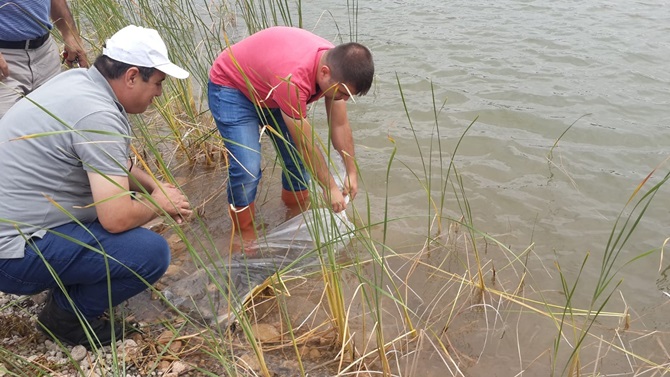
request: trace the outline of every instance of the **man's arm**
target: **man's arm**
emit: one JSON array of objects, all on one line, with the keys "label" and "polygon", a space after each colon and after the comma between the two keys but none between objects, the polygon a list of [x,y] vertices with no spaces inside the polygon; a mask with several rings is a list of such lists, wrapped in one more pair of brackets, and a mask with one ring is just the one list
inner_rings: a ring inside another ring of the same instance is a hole
[{"label": "man's arm", "polygon": [[354,200],[358,190],[357,177],[357,170],[355,162],[355,157],[354,142],[352,132],[347,114],[346,101],[342,100],[333,101],[326,99],[325,102],[327,116],[331,132],[331,140],[334,148],[341,155],[345,165],[347,175],[344,179],[344,195],[349,195],[350,200]]},{"label": "man's arm", "polygon": [[[154,203],[144,198],[134,199],[128,194],[130,186],[128,176],[104,176],[100,174],[89,172],[88,175],[99,221],[106,230],[112,233],[118,233],[141,226],[159,215],[166,213],[178,221],[191,215],[190,205],[186,197],[174,186],[167,184],[155,185],[150,194]],[[132,173],[140,182],[149,176],[136,167]]]},{"label": "man's arm", "polygon": [[78,61],[80,67],[88,67],[89,63],[80,36],[66,0],[51,0],[51,11],[50,15],[53,22],[60,32],[65,44],[65,59],[69,67],[72,67],[74,62]]},{"label": "man's arm", "polygon": [[[166,190],[166,189],[170,190],[176,186],[158,181],[152,176],[136,166],[129,164],[130,177],[128,178],[130,191],[151,193],[152,194],[157,191]],[[187,214],[179,213],[167,213],[179,223],[182,223],[184,217],[187,217]],[[189,203],[184,195],[184,205]],[[159,216],[165,213],[158,213]],[[190,212],[188,214],[190,217]]]},{"label": "man's arm", "polygon": [[303,159],[310,169],[315,175],[317,181],[324,191],[326,198],[330,200],[332,208],[336,212],[340,212],[346,209],[346,205],[343,195],[329,171],[328,166],[323,155],[315,143],[316,141],[312,131],[312,127],[306,119],[293,119],[282,111],[282,116],[291,136],[291,137]]},{"label": "man's arm", "polygon": [[132,191],[143,192],[145,191],[149,193],[153,192],[158,186],[157,181],[153,179],[150,175],[138,167],[134,165],[129,161],[128,165],[129,172],[132,177],[129,177],[129,189]]}]

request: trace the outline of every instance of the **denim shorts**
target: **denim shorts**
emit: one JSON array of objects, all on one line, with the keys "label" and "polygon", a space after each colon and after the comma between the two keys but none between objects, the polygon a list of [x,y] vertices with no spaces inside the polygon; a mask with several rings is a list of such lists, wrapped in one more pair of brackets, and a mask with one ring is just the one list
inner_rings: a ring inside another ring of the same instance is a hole
[{"label": "denim shorts", "polygon": [[309,182],[309,175],[301,160],[282,117],[280,109],[270,109],[257,107],[239,90],[215,84],[210,81],[208,85],[208,98],[210,110],[226,146],[229,156],[229,181],[227,191],[229,203],[237,207],[245,207],[255,200],[257,189],[261,176],[261,154],[260,131],[262,125],[268,125],[281,132],[281,137],[270,132],[265,132],[272,140],[283,170],[282,179],[282,188],[291,191],[300,191],[306,189]]}]

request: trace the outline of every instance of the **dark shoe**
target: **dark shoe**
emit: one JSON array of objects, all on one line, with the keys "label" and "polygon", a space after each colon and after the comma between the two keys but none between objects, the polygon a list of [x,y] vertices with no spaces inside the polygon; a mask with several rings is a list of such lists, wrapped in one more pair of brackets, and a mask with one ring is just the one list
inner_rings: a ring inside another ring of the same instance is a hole
[{"label": "dark shoe", "polygon": [[63,309],[58,306],[53,298],[52,292],[48,293],[45,306],[38,316],[37,328],[48,336],[70,345],[82,345],[90,349],[91,347],[91,341],[97,346],[105,346],[110,344],[114,341],[122,339],[125,333],[134,329],[122,322],[116,321],[112,332],[112,323],[109,319],[99,318],[91,319],[87,320],[83,317],[79,318],[76,314]]}]

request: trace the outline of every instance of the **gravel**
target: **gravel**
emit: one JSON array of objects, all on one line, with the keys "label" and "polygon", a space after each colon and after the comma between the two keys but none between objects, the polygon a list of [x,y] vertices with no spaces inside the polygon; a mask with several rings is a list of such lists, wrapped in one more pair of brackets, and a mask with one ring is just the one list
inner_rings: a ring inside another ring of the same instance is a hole
[{"label": "gravel", "polygon": [[19,296],[0,293],[0,377],[12,375],[30,375],[30,370],[34,370],[36,375],[48,375],[59,377],[120,375],[130,377],[154,376],[159,377],[176,377],[184,374],[192,369],[187,363],[180,361],[171,362],[162,370],[157,368],[147,374],[142,374],[132,361],[142,353],[142,347],[138,343],[144,342],[139,333],[132,338],[117,341],[115,345],[117,362],[115,366],[111,344],[93,352],[80,345],[76,346],[60,345],[36,329],[36,317],[42,308],[46,294],[42,293],[34,296]]}]

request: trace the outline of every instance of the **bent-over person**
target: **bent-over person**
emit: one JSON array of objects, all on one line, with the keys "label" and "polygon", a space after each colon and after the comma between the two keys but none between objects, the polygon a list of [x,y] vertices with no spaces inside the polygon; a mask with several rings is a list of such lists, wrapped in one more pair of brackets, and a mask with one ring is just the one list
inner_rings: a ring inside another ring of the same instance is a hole
[{"label": "bent-over person", "polygon": [[[262,30],[228,47],[217,57],[210,72],[208,88],[209,107],[230,156],[229,160],[227,196],[234,230],[233,236],[239,235],[245,242],[255,239],[254,212],[258,184],[261,178],[261,158],[260,129],[267,125],[274,127],[276,132],[268,132],[281,159],[283,168],[281,198],[289,208],[305,209],[309,200],[308,187],[311,171],[322,190],[324,198],[336,213],[346,209],[347,199],[354,200],[358,190],[358,185],[353,136],[347,113],[347,100],[354,95],[365,95],[371,87],[374,74],[374,65],[372,55],[368,48],[356,42],[344,43],[336,46],[319,36],[300,28],[277,26]],[[323,98],[332,146],[342,156],[346,169],[344,187],[340,188],[328,168],[328,163],[316,143],[311,122],[307,118],[307,105]]]}]

